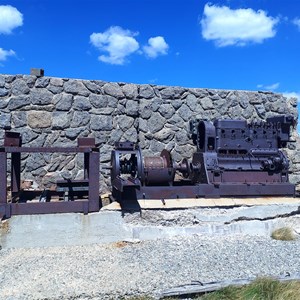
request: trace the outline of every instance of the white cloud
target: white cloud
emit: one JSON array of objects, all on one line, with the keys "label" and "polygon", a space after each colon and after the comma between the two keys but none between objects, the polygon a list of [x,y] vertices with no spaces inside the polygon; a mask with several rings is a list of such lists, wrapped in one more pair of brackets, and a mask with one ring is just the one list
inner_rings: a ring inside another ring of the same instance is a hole
[{"label": "white cloud", "polygon": [[230,9],[229,7],[206,4],[204,8],[204,14],[201,20],[202,32],[203,39],[214,41],[218,47],[230,46],[231,45],[244,46],[250,43],[262,43],[265,39],[274,37],[276,34],[275,26],[278,22],[277,18],[267,16],[266,12],[262,10],[255,11],[252,9]]},{"label": "white cloud", "polygon": [[6,57],[13,56],[15,55],[15,52],[12,50],[5,50],[2,48],[0,48],[0,61],[4,61],[8,58]]},{"label": "white cloud", "polygon": [[103,62],[112,64],[121,65],[125,63],[128,56],[136,52],[139,48],[139,44],[134,37],[138,35],[138,32],[133,32],[129,30],[124,29],[118,26],[112,26],[107,30],[102,33],[94,33],[90,35],[90,42],[97,48],[102,52],[107,52],[107,54],[99,55],[98,59]]},{"label": "white cloud", "polygon": [[296,18],[291,22],[298,27],[298,30],[300,30],[300,18]]},{"label": "white cloud", "polygon": [[278,83],[276,83],[269,85],[265,86],[266,89],[271,90],[275,90],[279,88],[280,83],[276,82]]},{"label": "white cloud", "polygon": [[13,29],[15,29],[15,28],[23,25],[23,15],[16,8],[9,5],[0,5],[0,34],[11,34]]},{"label": "white cloud", "polygon": [[148,43],[149,44],[145,46],[144,45],[143,50],[148,57],[151,58],[155,58],[159,55],[166,55],[169,47],[164,38],[165,37],[159,36],[155,37],[153,37],[149,38]]},{"label": "white cloud", "polygon": [[279,88],[280,84],[279,82],[276,83],[268,85],[265,85],[261,84],[257,85],[257,89],[258,88],[266,90],[273,91]]},{"label": "white cloud", "polygon": [[300,102],[300,92],[296,93],[298,92],[283,92],[285,93],[281,93],[285,96],[283,97],[292,98],[297,98],[297,101]]}]

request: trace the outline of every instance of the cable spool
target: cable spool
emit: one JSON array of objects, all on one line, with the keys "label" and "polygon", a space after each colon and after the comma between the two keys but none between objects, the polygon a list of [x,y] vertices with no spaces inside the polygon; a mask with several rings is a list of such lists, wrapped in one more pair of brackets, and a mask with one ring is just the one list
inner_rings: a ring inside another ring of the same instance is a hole
[{"label": "cable spool", "polygon": [[113,186],[114,180],[120,176],[129,176],[139,179],[142,183],[144,180],[144,173],[141,153],[140,148],[135,146],[133,143],[127,142],[119,142],[115,144],[115,149],[111,153],[111,181]]},{"label": "cable spool", "polygon": [[163,150],[159,157],[155,156],[147,157],[144,158],[144,185],[172,185],[174,180],[175,172],[175,168],[174,170],[170,152],[166,150]]}]

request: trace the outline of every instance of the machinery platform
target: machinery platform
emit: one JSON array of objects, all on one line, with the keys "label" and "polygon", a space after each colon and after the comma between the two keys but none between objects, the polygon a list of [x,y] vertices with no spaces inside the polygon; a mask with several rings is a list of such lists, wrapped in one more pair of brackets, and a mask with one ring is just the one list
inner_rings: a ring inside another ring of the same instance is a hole
[{"label": "machinery platform", "polygon": [[[129,201],[121,205],[117,202],[113,202],[103,207],[102,210],[111,210],[134,209],[138,207],[141,209],[177,209],[200,208],[227,208],[243,206],[248,206],[286,204],[300,204],[300,197],[263,197],[241,198],[233,198],[197,198],[175,199],[153,200],[149,199],[145,200]],[[108,198],[110,195],[106,194],[101,196],[104,198]]]}]

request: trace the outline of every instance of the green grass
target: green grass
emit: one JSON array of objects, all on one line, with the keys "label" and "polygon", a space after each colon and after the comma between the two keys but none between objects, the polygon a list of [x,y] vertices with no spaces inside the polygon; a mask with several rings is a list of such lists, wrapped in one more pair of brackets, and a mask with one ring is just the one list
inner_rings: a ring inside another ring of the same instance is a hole
[{"label": "green grass", "polygon": [[296,238],[295,234],[291,228],[287,227],[283,227],[273,231],[271,235],[272,238],[276,240],[289,241],[295,240]]},{"label": "green grass", "polygon": [[[238,287],[239,286],[230,286],[214,292],[208,293],[201,295],[190,297],[191,299],[198,300],[300,300],[300,281],[295,281],[281,282],[273,279],[267,278],[261,278],[256,280],[251,284]],[[138,297],[126,298],[129,300],[151,300],[155,298],[146,296],[136,296]],[[170,297],[166,297],[165,299],[172,300],[178,300],[183,298]]]},{"label": "green grass", "polygon": [[195,299],[202,300],[300,300],[300,281],[281,282],[276,280],[266,278],[262,278],[256,280],[252,283],[246,286],[238,287],[231,286],[215,292],[209,293]]}]

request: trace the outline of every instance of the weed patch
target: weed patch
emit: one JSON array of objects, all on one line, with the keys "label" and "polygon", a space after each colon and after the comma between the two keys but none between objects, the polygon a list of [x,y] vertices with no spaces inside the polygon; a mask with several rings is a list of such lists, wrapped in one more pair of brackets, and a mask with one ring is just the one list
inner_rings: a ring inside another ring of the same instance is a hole
[{"label": "weed patch", "polygon": [[273,231],[271,235],[272,238],[276,240],[287,241],[291,241],[296,239],[296,236],[292,229],[288,227],[283,227]]}]

